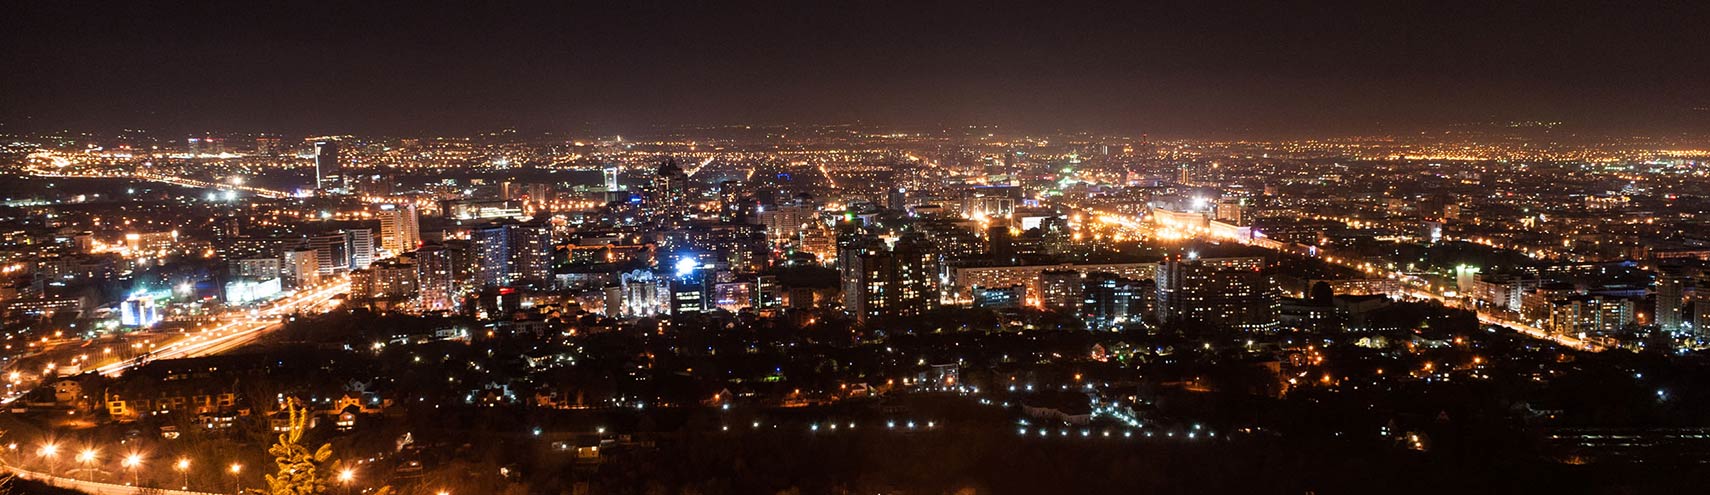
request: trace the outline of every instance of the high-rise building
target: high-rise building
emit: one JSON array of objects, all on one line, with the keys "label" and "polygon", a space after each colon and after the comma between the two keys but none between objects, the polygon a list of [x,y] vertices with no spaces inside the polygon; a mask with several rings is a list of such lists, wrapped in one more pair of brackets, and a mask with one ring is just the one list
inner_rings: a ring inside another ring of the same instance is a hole
[{"label": "high-rise building", "polygon": [[544,224],[537,222],[503,222],[477,228],[471,231],[471,239],[474,245],[476,270],[475,281],[482,286],[512,286],[522,282],[547,283],[551,278],[550,260],[551,256],[550,233]]},{"label": "high-rise building", "polygon": [[840,252],[840,271],[844,277],[845,309],[859,321],[877,317],[918,316],[937,307],[939,302],[937,258],[923,236],[913,233],[904,236],[888,247],[872,240],[853,241]]},{"label": "high-rise building", "polygon": [[619,185],[619,178],[621,171],[617,166],[609,164],[602,169],[604,186],[607,192],[614,192],[622,190]]},{"label": "high-rise building", "polygon": [[1158,264],[1155,279],[1159,320],[1168,323],[1188,323],[1240,329],[1270,329],[1278,324],[1279,295],[1270,280],[1259,272],[1264,265],[1263,258],[1230,258],[1190,259],[1170,259]]},{"label": "high-rise building", "polygon": [[319,273],[323,276],[350,269],[349,245],[345,233],[338,232],[315,236],[309,239],[309,246],[315,254]]},{"label": "high-rise building", "polygon": [[419,215],[414,204],[407,203],[396,205],[383,205],[379,213],[381,236],[380,242],[382,248],[395,254],[399,254],[415,250],[420,245],[421,241],[419,226]]},{"label": "high-rise building", "polygon": [[363,271],[370,274],[367,295],[374,299],[403,298],[416,294],[419,281],[416,267],[410,263],[406,263],[396,260],[375,264]]},{"label": "high-rise building", "polygon": [[335,141],[318,141],[314,144],[315,150],[316,182],[317,189],[330,192],[342,192],[345,188],[345,180],[339,155],[339,144]]},{"label": "high-rise building", "polygon": [[1665,270],[1657,276],[1655,292],[1656,298],[1655,320],[1662,331],[1671,333],[1681,331],[1689,316],[1685,306],[1685,288],[1690,279],[1680,274]]},{"label": "high-rise building", "polygon": [[[620,275],[616,301],[609,301],[606,316],[617,318],[634,318],[655,316],[667,313],[673,304],[672,297],[672,284],[666,276],[647,270],[634,270]],[[614,302],[616,307],[611,307]]]},{"label": "high-rise building", "polygon": [[1094,272],[1086,275],[1082,291],[1081,313],[1089,328],[1097,330],[1118,330],[1130,324],[1140,322],[1152,307],[1153,295],[1157,292],[1153,281],[1128,279],[1109,272]]},{"label": "high-rise building", "polygon": [[348,229],[344,231],[347,242],[347,252],[349,256],[349,266],[353,269],[364,269],[369,267],[375,260],[373,233],[371,229],[364,228],[360,229]]},{"label": "high-rise building", "polygon": [[1551,301],[1548,318],[1545,327],[1552,333],[1577,336],[1582,334],[1613,333],[1619,331],[1635,320],[1634,305],[1631,299],[1598,295],[1578,295],[1571,297]]},{"label": "high-rise building", "polygon": [[769,208],[762,208],[758,214],[759,222],[764,226],[768,240],[774,243],[792,242],[797,240],[804,229],[814,221],[817,215],[816,209],[810,206],[788,204]]},{"label": "high-rise building", "polygon": [[435,244],[425,246],[415,251],[416,261],[415,265],[419,306],[424,310],[433,311],[451,310],[457,308],[458,288],[456,262],[457,254],[445,246]]},{"label": "high-rise building", "polygon": [[230,275],[234,277],[259,279],[274,278],[282,276],[283,271],[281,258],[275,257],[258,257],[232,260],[228,261]]},{"label": "high-rise building", "polygon": [[669,159],[660,166],[653,178],[651,187],[655,206],[662,208],[677,208],[683,206],[687,199],[688,175],[678,164],[675,159]]},{"label": "high-rise building", "polygon": [[1060,269],[1054,270],[1046,270],[1040,273],[1040,293],[1038,299],[1039,307],[1049,310],[1064,312],[1074,312],[1079,311],[1083,296],[1083,273],[1074,270]]},{"label": "high-rise building", "polygon": [[282,257],[283,261],[281,271],[283,285],[288,289],[295,289],[307,286],[318,284],[320,279],[320,264],[316,249],[295,249],[285,251]]}]

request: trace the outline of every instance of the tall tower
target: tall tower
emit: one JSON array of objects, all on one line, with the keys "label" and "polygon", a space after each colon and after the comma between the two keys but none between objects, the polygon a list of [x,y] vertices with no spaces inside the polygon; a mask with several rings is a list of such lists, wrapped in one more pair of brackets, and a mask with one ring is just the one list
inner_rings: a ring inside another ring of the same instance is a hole
[{"label": "tall tower", "polygon": [[318,190],[333,192],[342,192],[345,188],[345,181],[339,159],[339,147],[336,141],[317,141],[315,146],[316,186]]}]

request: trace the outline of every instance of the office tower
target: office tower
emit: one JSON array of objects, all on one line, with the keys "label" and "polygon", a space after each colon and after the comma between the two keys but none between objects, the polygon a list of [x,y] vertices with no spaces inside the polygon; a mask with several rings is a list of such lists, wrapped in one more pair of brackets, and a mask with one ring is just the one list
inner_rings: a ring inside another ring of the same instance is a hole
[{"label": "office tower", "polygon": [[348,244],[347,251],[349,258],[349,266],[353,269],[366,269],[374,262],[374,242],[372,229],[349,229],[344,232]]},{"label": "office tower", "polygon": [[1038,227],[1041,239],[1041,249],[1043,253],[1054,256],[1066,254],[1073,250],[1073,232],[1066,218],[1059,216],[1055,216],[1043,219]]},{"label": "office tower", "polygon": [[512,259],[507,226],[501,224],[473,229],[470,236],[474,249],[476,271],[475,281],[478,286],[505,286],[511,282],[510,260]]},{"label": "office tower", "polygon": [[282,256],[283,262],[281,268],[282,281],[285,288],[294,289],[318,284],[320,280],[320,263],[316,249],[301,248],[285,251]]},{"label": "office tower", "polygon": [[456,308],[458,296],[458,285],[456,277],[456,253],[443,245],[427,245],[415,251],[416,261],[415,265],[419,306],[423,309],[431,311],[451,310]]},{"label": "office tower", "polygon": [[338,232],[315,236],[309,239],[310,247],[315,254],[319,273],[324,276],[349,269],[350,256],[349,251],[349,245],[345,233]]},{"label": "office tower", "polygon": [[397,254],[413,251],[421,242],[419,226],[419,214],[414,204],[405,203],[397,205],[382,205],[379,214],[381,234],[381,247],[392,253]]},{"label": "office tower", "polygon": [[315,148],[316,183],[317,189],[330,192],[342,192],[346,187],[339,155],[339,144],[334,141],[319,141],[314,144]]},{"label": "office tower", "polygon": [[674,315],[681,315],[706,312],[712,309],[712,286],[713,274],[700,270],[696,270],[685,273],[677,273],[669,282],[669,297],[670,313]]},{"label": "office tower", "polygon": [[1159,320],[1166,323],[1183,323],[1246,329],[1266,329],[1276,327],[1280,299],[1271,282],[1259,272],[1263,265],[1263,258],[1233,258],[1193,259],[1169,259],[1158,264],[1155,277]]}]

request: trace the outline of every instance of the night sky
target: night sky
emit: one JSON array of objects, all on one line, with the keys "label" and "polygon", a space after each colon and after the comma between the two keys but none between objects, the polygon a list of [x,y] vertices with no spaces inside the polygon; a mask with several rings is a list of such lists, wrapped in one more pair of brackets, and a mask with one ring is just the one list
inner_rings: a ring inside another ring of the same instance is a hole
[{"label": "night sky", "polygon": [[1212,2],[1011,2],[735,1],[694,2],[570,2],[545,8],[502,2],[281,2],[9,1],[0,18],[0,130],[145,128],[170,132],[249,131],[336,133],[459,133],[495,129],[623,131],[659,125],[865,122],[900,127],[994,124],[1024,130],[1064,129],[1175,135],[1292,135],[1400,132],[1482,121],[1560,120],[1579,128],[1638,133],[1705,132],[1710,113],[1710,2]]}]

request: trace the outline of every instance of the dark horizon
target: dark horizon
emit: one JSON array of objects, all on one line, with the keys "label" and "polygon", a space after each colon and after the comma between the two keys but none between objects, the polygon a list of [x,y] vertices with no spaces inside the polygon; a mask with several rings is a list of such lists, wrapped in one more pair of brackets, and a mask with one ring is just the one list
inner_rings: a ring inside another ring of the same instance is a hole
[{"label": "dark horizon", "polygon": [[614,132],[689,125],[865,123],[881,127],[920,128],[990,125],[1021,131],[1061,130],[1182,136],[1367,135],[1414,132],[1482,122],[1560,121],[1565,129],[1616,134],[1699,135],[1710,129],[1710,51],[1692,34],[1705,17],[1703,4],[1638,7],[1590,2],[1489,5],[1440,3],[1273,5],[1254,2],[1211,7],[1181,1],[1154,5],[883,3],[808,5],[755,2],[641,3],[591,2],[549,7],[393,3],[228,5],[224,4],[38,3],[14,6],[4,23],[8,76],[0,86],[0,132],[145,128],[164,133],[213,131],[360,134],[467,133],[504,128],[559,132],[586,129]]}]

